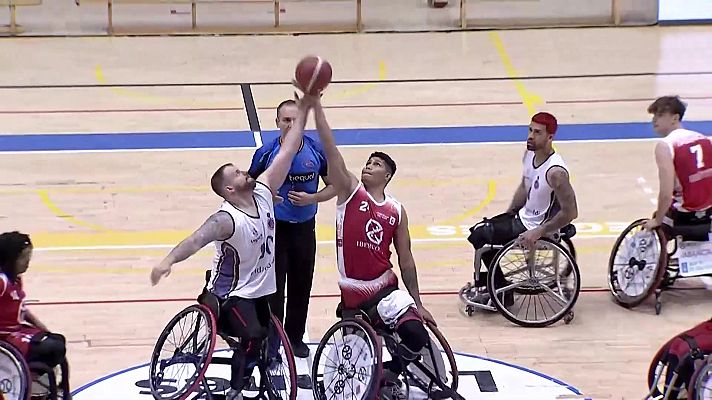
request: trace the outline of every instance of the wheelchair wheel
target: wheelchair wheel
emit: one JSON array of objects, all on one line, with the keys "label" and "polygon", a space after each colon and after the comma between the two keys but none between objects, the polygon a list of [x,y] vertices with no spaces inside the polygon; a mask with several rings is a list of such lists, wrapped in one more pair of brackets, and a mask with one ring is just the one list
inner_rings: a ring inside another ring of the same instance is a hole
[{"label": "wheelchair wheel", "polygon": [[30,376],[29,369],[23,357],[16,348],[7,343],[0,341],[0,398],[7,400],[30,400]]},{"label": "wheelchair wheel", "polygon": [[708,355],[705,363],[697,369],[692,377],[690,385],[691,386],[688,398],[688,400],[712,400],[712,355]]},{"label": "wheelchair wheel", "polygon": [[628,226],[617,239],[611,252],[609,260],[608,277],[608,284],[615,301],[620,305],[627,308],[633,308],[645,301],[655,290],[662,281],[668,263],[667,240],[659,228],[653,232],[646,232],[642,227],[648,219],[639,219]]},{"label": "wheelchair wheel", "polygon": [[[458,371],[454,354],[449,344],[437,327],[429,323],[424,323],[429,333],[429,342],[420,354],[420,360],[408,365],[408,371],[413,381],[414,385],[423,391],[430,398],[442,398],[437,394],[442,394],[445,398],[450,397],[450,392],[456,392],[458,387],[459,379]],[[444,352],[447,360],[443,359],[442,351]],[[441,387],[441,384],[446,387]]]},{"label": "wheelchair wheel", "polygon": [[316,350],[312,367],[313,389],[314,398],[318,400],[334,399],[365,400],[374,398],[378,394],[382,372],[382,348],[374,330],[365,321],[358,319],[344,319],[336,323],[327,331]]},{"label": "wheelchair wheel", "polygon": [[[268,383],[265,389],[268,393],[267,398],[271,399],[294,400],[297,398],[297,374],[295,361],[291,345],[281,324],[275,316],[271,315],[272,328],[275,329],[277,338],[280,342],[278,362],[274,362],[270,363],[264,367],[264,375]],[[269,349],[269,344],[264,347]]]},{"label": "wheelchair wheel", "polygon": [[512,240],[499,251],[492,264],[492,272],[488,274],[488,290],[495,306],[507,319],[516,324],[527,327],[542,327],[550,325],[565,317],[569,318],[579,295],[581,282],[579,268],[570,254],[562,245],[547,238],[541,238],[536,243],[534,250],[527,250]]},{"label": "wheelchair wheel", "polygon": [[[181,311],[169,322],[160,335],[153,352],[150,367],[150,375],[149,379],[150,389],[154,399],[161,400],[184,400],[199,386],[210,363],[216,341],[216,322],[208,308],[202,305],[196,304],[188,307]],[[175,390],[165,390],[167,386]]]}]

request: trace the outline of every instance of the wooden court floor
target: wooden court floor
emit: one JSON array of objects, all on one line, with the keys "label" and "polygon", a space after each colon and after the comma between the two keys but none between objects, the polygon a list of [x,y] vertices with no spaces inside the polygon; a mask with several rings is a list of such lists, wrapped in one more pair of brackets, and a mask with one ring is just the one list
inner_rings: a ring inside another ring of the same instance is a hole
[{"label": "wooden court floor", "polygon": [[[332,85],[323,99],[333,128],[372,128],[495,125],[525,125],[534,110],[552,111],[562,124],[646,122],[646,106],[656,96],[675,92],[689,100],[689,120],[709,120],[712,110],[711,27],[515,31],[427,34],[225,37],[8,39],[0,41],[4,72],[0,77],[0,127],[9,134],[249,130],[239,85],[223,84],[251,82],[262,130],[274,129],[274,106],[292,94],[288,82],[300,57],[310,53],[321,54],[333,64],[335,80],[370,80]],[[607,258],[617,232],[630,221],[653,213],[649,190],[657,190],[652,141],[558,142],[557,147],[571,167],[582,229],[575,240],[585,291],[578,300],[574,323],[535,330],[516,327],[497,315],[463,316],[456,292],[472,275],[472,249],[462,232],[484,216],[498,214],[508,205],[519,178],[526,130],[519,143],[343,147],[348,166],[357,171],[373,149],[387,150],[400,167],[389,191],[404,203],[410,217],[414,252],[425,302],[455,349],[528,367],[563,380],[594,398],[619,399],[641,398],[645,391],[645,371],[652,355],[668,337],[710,316],[712,294],[704,289],[666,293],[662,315],[656,316],[650,303],[631,311],[615,306],[606,290]],[[149,269],[218,207],[219,199],[210,193],[208,179],[216,167],[228,160],[247,167],[254,149],[166,151],[5,153],[0,156],[0,218],[4,230],[20,229],[33,235],[37,250],[26,281],[33,308],[49,327],[68,336],[74,388],[114,371],[147,361],[158,334],[167,321],[199,293],[211,254],[208,250],[175,267],[174,273],[154,289],[148,282]],[[318,260],[307,334],[315,342],[334,320],[335,298],[321,296],[337,293],[333,239],[334,203],[329,201],[320,207]],[[691,279],[682,286],[703,287]]]}]

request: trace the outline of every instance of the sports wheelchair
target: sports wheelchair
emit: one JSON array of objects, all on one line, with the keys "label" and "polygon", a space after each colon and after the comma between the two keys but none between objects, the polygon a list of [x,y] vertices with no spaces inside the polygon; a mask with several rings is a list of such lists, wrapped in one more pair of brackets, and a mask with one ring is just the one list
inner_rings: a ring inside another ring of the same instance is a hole
[{"label": "sports wheelchair", "polygon": [[[577,233],[574,224],[569,224],[550,237],[542,237],[535,243],[535,250],[529,250],[520,246],[515,239],[504,245],[496,245],[488,244],[475,251],[474,264],[474,280],[465,284],[459,292],[460,299],[465,305],[465,312],[471,317],[477,308],[501,313],[510,321],[523,327],[544,327],[555,323],[563,318],[567,325],[575,318],[573,308],[579,296],[581,283],[579,268],[576,262],[576,251],[571,239]],[[493,250],[497,252],[490,266],[487,267],[488,272],[486,288],[477,286],[482,266],[482,254]],[[495,277],[498,269],[509,284],[503,287],[498,287]],[[489,302],[477,301],[489,297]]]},{"label": "sports wheelchair", "polygon": [[[312,366],[313,390],[314,399],[319,400],[333,399],[372,400],[378,398],[383,370],[383,360],[382,348],[384,343],[392,361],[397,362],[402,367],[406,359],[410,361],[401,375],[404,379],[405,390],[403,392],[406,398],[444,399],[463,400],[462,396],[457,393],[458,381],[458,372],[454,354],[444,337],[435,326],[425,323],[426,329],[429,333],[429,341],[419,353],[415,354],[400,344],[397,332],[378,318],[374,322],[368,315],[377,315],[375,308],[370,312],[360,309],[345,309],[340,304],[337,310],[337,317],[341,319],[329,328],[316,349]],[[415,386],[422,394],[411,393],[411,385]],[[447,359],[447,365],[443,358],[442,351]]]},{"label": "sports wheelchair", "polygon": [[[609,260],[608,277],[608,284],[615,301],[624,308],[633,308],[644,302],[650,295],[655,294],[655,311],[658,316],[661,312],[662,306],[661,295],[663,291],[673,286],[676,280],[682,278],[712,275],[712,264],[699,264],[699,258],[689,258],[689,253],[712,251],[712,241],[699,239],[709,237],[710,223],[691,225],[681,225],[673,227],[659,227],[649,232],[644,230],[644,225],[648,219],[643,218],[632,222],[618,237],[612,249]],[[679,249],[681,253],[678,257],[674,257]]]},{"label": "sports wheelchair", "polygon": [[[65,359],[57,368],[52,369],[43,363],[33,362],[28,364],[20,352],[13,346],[6,342],[0,340],[0,399],[11,400],[27,400],[31,399],[52,400],[71,400],[71,395],[69,387],[69,368]],[[32,382],[31,373],[37,374],[38,378]]]},{"label": "sports wheelchair", "polygon": [[[225,394],[215,394],[229,390],[229,381],[221,385],[210,385],[206,373],[211,364],[231,365],[231,357],[217,357],[213,355],[218,335],[222,338],[234,352],[238,347],[240,338],[233,338],[216,328],[216,319],[210,308],[202,304],[194,304],[180,311],[164,328],[155,346],[151,359],[149,384],[154,400],[184,400],[192,393],[197,392],[196,398],[219,400],[227,398]],[[297,378],[295,362],[291,346],[279,321],[272,314],[270,327],[271,333],[264,341],[256,365],[259,376],[259,387],[250,379],[251,384],[242,391],[244,399],[283,400],[295,400],[297,395]],[[271,359],[268,354],[269,342],[275,338],[280,341],[279,356]],[[257,392],[254,396],[247,395],[252,392]]]},{"label": "sports wheelchair", "polygon": [[705,354],[698,349],[692,351],[683,358],[675,363],[671,364],[665,355],[665,350],[674,338],[673,338],[657,352],[649,367],[647,380],[649,392],[644,400],[712,400],[712,354]]}]

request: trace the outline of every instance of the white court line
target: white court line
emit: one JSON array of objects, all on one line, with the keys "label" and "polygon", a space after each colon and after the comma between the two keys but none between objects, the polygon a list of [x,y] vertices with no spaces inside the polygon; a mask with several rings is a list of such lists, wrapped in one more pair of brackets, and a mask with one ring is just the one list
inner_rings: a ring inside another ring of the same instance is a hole
[{"label": "white court line", "polygon": [[657,200],[655,196],[653,195],[654,193],[653,189],[650,186],[647,182],[645,178],[641,176],[637,180],[638,186],[642,188],[643,192],[650,196],[649,198],[650,202],[654,205],[657,205]]},{"label": "white court line", "polygon": [[[261,147],[261,145],[256,147],[251,146],[233,147],[207,148],[179,148],[139,149],[112,149],[90,150],[47,150],[25,151],[0,151],[0,154],[71,154],[94,153],[126,153],[149,152],[169,152],[206,151],[224,151],[247,150],[253,149]],[[339,148],[367,148],[400,147],[417,147],[450,146],[515,145],[524,146],[525,140],[519,141],[491,142],[463,142],[443,143],[431,142],[427,143],[383,144],[374,144],[338,145]],[[605,143],[628,142],[649,142],[659,140],[655,138],[636,138],[634,139],[606,139],[564,140],[556,141],[555,144],[582,143]]]},{"label": "white court line", "polygon": [[256,144],[255,148],[259,148],[263,146],[263,144],[261,132],[257,131],[253,131],[253,134],[254,140]]},{"label": "white court line", "polygon": [[[174,248],[176,244],[163,244],[141,245],[115,245],[93,246],[41,247],[34,248],[34,251],[42,251],[46,252],[59,251],[81,251],[104,250],[120,250],[129,249],[133,250],[140,249],[169,249]],[[412,239],[411,242],[416,243],[449,242],[460,242],[467,243],[466,236],[453,238],[430,238]],[[599,235],[576,235],[573,240],[612,238],[616,238],[620,235],[610,234],[603,234]],[[323,240],[317,242],[317,245],[335,245],[335,240]],[[209,244],[202,249],[206,249],[213,246]]]}]

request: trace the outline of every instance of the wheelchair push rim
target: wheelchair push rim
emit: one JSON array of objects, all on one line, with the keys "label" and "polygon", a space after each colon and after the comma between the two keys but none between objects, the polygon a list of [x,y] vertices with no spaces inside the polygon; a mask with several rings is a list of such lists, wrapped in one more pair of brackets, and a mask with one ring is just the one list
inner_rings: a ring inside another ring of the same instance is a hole
[{"label": "wheelchair push rim", "polygon": [[690,389],[688,400],[712,400],[712,355],[708,355],[705,364],[698,368],[693,375],[691,381],[691,391]]},{"label": "wheelchair push rim", "polygon": [[[286,400],[295,400],[297,396],[297,378],[296,365],[293,352],[288,338],[279,320],[272,314],[271,319],[272,326],[275,330],[280,343],[280,355],[281,363],[275,368],[270,365],[264,365],[264,375],[267,379],[269,383],[267,389],[269,393],[268,399],[276,398]],[[280,378],[285,379],[284,384],[277,384]],[[267,344],[266,348],[269,348],[269,344]]]},{"label": "wheelchair push rim", "polygon": [[[540,238],[535,245],[535,250],[524,249],[514,240],[501,249],[492,262],[493,271],[498,268],[506,279],[520,277],[519,282],[509,283],[504,288],[497,288],[496,273],[489,273],[487,284],[492,302],[499,312],[512,322],[524,327],[546,327],[570,315],[579,295],[581,282],[578,266],[567,250],[559,243],[547,238]],[[509,259],[509,253],[515,253],[512,257],[522,263],[518,268],[505,272],[502,262]],[[551,252],[551,263],[539,265],[541,260],[548,260],[548,257],[540,257],[539,252]],[[512,304],[506,304],[507,292],[511,292]],[[561,307],[557,311],[553,304],[557,304]],[[514,295],[520,295],[519,301]],[[523,257],[516,257],[520,252]],[[524,316],[520,315],[523,310]]]},{"label": "wheelchair push rim", "polygon": [[[30,400],[30,377],[29,368],[22,354],[10,344],[0,341],[0,360],[5,359],[5,361],[0,361],[0,372],[3,372],[3,377],[0,381],[0,391],[6,400]],[[17,376],[7,379],[5,373],[12,373],[14,370]]]},{"label": "wheelchair push rim", "polygon": [[[312,367],[313,389],[314,398],[318,400],[335,399],[370,400],[378,393],[382,372],[382,348],[374,330],[363,321],[356,319],[345,319],[335,323],[325,334],[320,342],[315,354]],[[322,355],[327,356],[325,360],[337,365],[322,365]],[[337,335],[341,335],[341,340],[333,339]],[[353,379],[357,380],[357,385],[354,385]]]},{"label": "wheelchair push rim", "polygon": [[667,241],[661,230],[657,229],[652,232],[643,231],[643,226],[648,219],[638,219],[629,225],[618,237],[611,251],[608,268],[608,284],[615,301],[620,305],[627,308],[635,307],[647,299],[659,285],[662,280],[667,262]]},{"label": "wheelchair push rim", "polygon": [[[459,384],[459,375],[454,354],[448,342],[439,330],[429,322],[425,323],[426,328],[430,333],[430,346],[421,350],[421,360],[427,357],[440,357],[434,361],[439,371],[428,370],[434,375],[439,378],[446,388],[452,392],[456,392]],[[426,382],[427,377],[424,372],[412,364],[409,364],[408,369],[414,381],[415,385],[428,395],[444,391],[435,381]],[[449,367],[449,371],[445,364],[445,360],[441,357],[444,351]],[[430,354],[430,349],[438,354]],[[443,394],[448,395],[448,393]]]},{"label": "wheelchair push rim", "polygon": [[[159,400],[184,400],[200,385],[210,364],[216,341],[216,324],[215,319],[208,307],[198,304],[187,307],[174,316],[164,329],[157,342],[152,355],[149,380],[150,388],[153,398]],[[182,381],[186,382],[181,386],[179,379],[170,379],[166,383],[176,390],[165,394],[161,387],[167,385],[164,381],[164,369],[171,367],[176,364],[192,364],[196,370]],[[189,323],[183,325],[190,329],[178,341],[180,343],[173,343],[173,355],[167,360],[162,358],[163,347],[169,339],[174,338],[171,334],[174,328],[193,314],[195,318]],[[191,344],[198,351],[191,353],[182,351]],[[204,333],[200,333],[201,328],[204,328]]]}]

